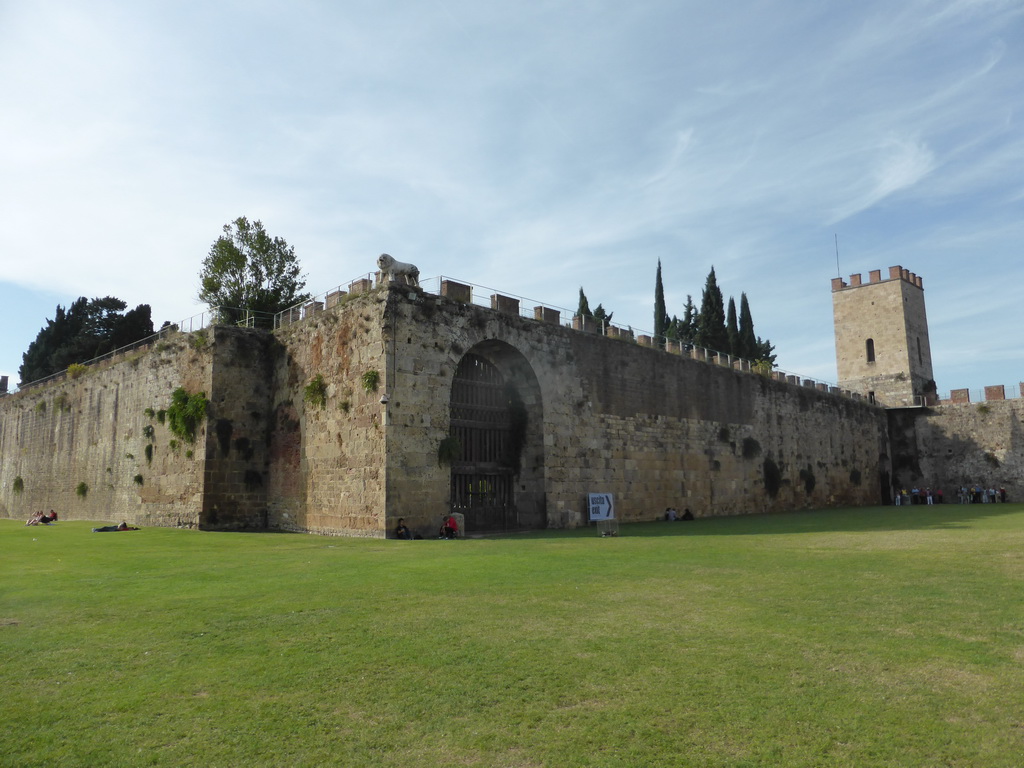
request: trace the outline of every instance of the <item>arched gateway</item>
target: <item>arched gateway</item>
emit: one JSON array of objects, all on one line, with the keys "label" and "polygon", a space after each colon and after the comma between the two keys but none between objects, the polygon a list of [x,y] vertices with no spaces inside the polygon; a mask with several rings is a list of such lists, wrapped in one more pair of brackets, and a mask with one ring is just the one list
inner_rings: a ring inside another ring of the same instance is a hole
[{"label": "arched gateway", "polygon": [[457,439],[461,450],[451,464],[450,509],[464,515],[467,531],[495,531],[545,527],[546,521],[543,487],[543,421],[539,386],[531,367],[517,350],[502,342],[491,341],[478,344],[460,360],[453,380],[450,405],[450,434]]}]

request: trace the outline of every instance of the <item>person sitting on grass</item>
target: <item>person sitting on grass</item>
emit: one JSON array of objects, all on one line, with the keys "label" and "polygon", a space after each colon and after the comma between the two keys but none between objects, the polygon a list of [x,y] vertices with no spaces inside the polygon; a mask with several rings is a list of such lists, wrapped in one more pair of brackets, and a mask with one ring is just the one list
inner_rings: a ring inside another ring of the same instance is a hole
[{"label": "person sitting on grass", "polygon": [[25,526],[34,525],[49,525],[57,521],[58,517],[56,513],[51,509],[49,513],[37,512],[26,522]]},{"label": "person sitting on grass", "polygon": [[448,539],[453,539],[457,538],[458,532],[458,524],[453,515],[448,515],[443,521],[442,526],[439,532],[439,538]]},{"label": "person sitting on grass", "polygon": [[395,536],[399,539],[411,540],[413,538],[411,533],[407,526],[405,525],[404,518],[399,518],[395,530]]},{"label": "person sitting on grass", "polygon": [[123,522],[118,525],[93,528],[91,532],[104,532],[127,531],[136,531],[140,529],[132,526],[128,526],[126,522]]}]

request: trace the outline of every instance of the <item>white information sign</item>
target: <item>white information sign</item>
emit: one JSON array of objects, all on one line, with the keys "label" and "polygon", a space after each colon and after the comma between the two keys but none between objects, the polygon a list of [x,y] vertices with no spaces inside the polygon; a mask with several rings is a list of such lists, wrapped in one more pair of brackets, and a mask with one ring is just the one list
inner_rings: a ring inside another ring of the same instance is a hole
[{"label": "white information sign", "polygon": [[592,521],[610,520],[615,518],[613,496],[610,494],[588,494],[589,500],[588,506],[589,510],[589,520]]}]

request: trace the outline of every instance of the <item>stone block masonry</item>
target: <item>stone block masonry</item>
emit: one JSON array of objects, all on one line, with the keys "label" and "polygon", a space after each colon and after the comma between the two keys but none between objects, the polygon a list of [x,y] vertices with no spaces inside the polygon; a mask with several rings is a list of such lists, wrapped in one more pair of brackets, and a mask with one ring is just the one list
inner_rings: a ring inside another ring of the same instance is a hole
[{"label": "stone block masonry", "polygon": [[947,502],[955,497],[955,489],[961,485],[1006,488],[1010,499],[1019,502],[1024,496],[1024,399],[995,399],[975,404],[966,401],[945,403],[939,407],[895,410],[889,413],[894,484],[909,487],[943,488]]},{"label": "stone block masonry", "polygon": [[[154,525],[193,525],[208,529],[265,529],[383,537],[400,516],[422,535],[432,535],[452,498],[453,469],[440,460],[440,443],[451,434],[454,376],[465,359],[485,360],[520,409],[511,492],[519,527],[572,527],[584,524],[586,493],[613,493],[621,520],[654,520],[666,507],[689,508],[698,516],[742,514],[807,507],[877,503],[889,478],[885,413],[881,408],[811,386],[763,377],[746,369],[634,343],[628,335],[611,336],[563,327],[541,311],[526,319],[496,300],[496,311],[469,303],[457,284],[449,284],[446,297],[403,286],[357,286],[344,301],[328,302],[272,333],[220,326],[205,334],[181,334],[151,349],[90,369],[78,379],[31,388],[0,400],[0,514],[16,518],[52,506],[64,517]],[[208,394],[208,413],[192,445],[175,440],[158,417],[177,387]],[[74,493],[79,481],[90,488],[83,497]]]},{"label": "stone block masonry", "polygon": [[206,467],[205,424],[200,427],[195,445],[175,438],[157,416],[169,406],[172,392],[180,386],[192,392],[208,391],[210,384],[210,352],[206,333],[176,335],[148,349],[137,350],[86,370],[82,375],[23,390],[0,401],[0,515],[25,519],[38,509],[55,509],[62,519],[83,519],[111,522],[123,520],[138,525],[199,525]]}]

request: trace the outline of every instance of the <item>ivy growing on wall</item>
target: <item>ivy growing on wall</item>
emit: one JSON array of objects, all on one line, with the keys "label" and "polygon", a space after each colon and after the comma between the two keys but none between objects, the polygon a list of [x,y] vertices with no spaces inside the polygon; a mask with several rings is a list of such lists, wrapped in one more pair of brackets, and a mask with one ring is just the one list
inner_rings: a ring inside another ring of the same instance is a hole
[{"label": "ivy growing on wall", "polygon": [[76,495],[80,498],[84,500],[87,495],[89,490],[89,486],[83,481],[78,483],[76,487]]},{"label": "ivy growing on wall", "polygon": [[12,488],[14,493],[19,494],[23,492],[24,488],[24,483],[23,479],[20,475],[14,478]]}]

